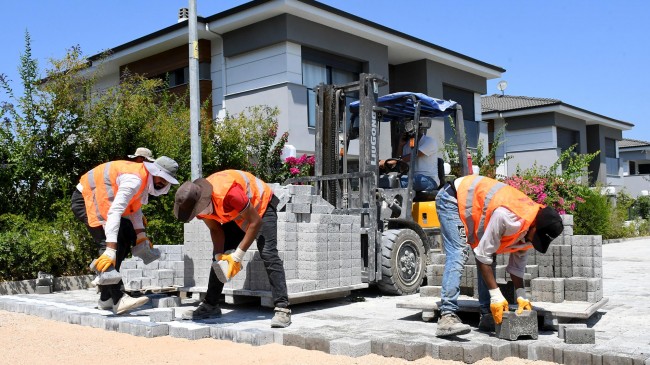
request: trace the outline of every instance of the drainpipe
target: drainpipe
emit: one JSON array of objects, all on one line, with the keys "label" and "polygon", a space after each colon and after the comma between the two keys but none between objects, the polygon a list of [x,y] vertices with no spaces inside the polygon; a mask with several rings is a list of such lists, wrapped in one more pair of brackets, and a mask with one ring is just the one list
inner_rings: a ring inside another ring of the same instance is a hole
[{"label": "drainpipe", "polygon": [[227,86],[226,77],[226,65],[224,49],[224,41],[222,35],[218,33],[211,30],[209,23],[206,23],[205,26],[206,31],[212,33],[218,37],[221,41],[221,51],[220,62],[222,73],[222,78],[221,82],[222,90],[222,101],[221,103],[222,107],[219,111],[217,115],[217,120],[221,121],[225,119],[226,107],[226,84]]}]

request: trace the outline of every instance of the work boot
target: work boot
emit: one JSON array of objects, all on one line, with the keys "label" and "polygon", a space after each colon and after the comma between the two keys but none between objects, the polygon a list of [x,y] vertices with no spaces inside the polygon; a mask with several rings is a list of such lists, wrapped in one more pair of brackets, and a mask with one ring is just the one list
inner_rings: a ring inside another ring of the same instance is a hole
[{"label": "work boot", "polygon": [[112,298],[109,297],[107,300],[103,301],[100,299],[102,298],[98,299],[98,301],[97,308],[103,310],[112,310],[113,308],[113,302]]},{"label": "work boot", "polygon": [[444,313],[437,323],[437,327],[436,336],[441,337],[464,334],[469,333],[471,330],[469,325],[463,324],[459,317],[454,313]]},{"label": "work boot", "polygon": [[144,296],[136,298],[128,295],[123,295],[121,299],[113,306],[113,313],[117,315],[123,314],[127,311],[133,310],[145,304],[149,301],[148,297]]},{"label": "work boot", "polygon": [[495,324],[494,319],[491,313],[486,313],[488,314],[482,314],[479,323],[478,328],[480,331],[489,332],[494,332],[495,330]]},{"label": "work boot", "polygon": [[271,325],[272,328],[284,328],[288,327],[291,323],[291,309],[285,308],[275,307],[274,311],[275,311],[274,317],[272,318]]},{"label": "work boot", "polygon": [[196,309],[187,311],[182,314],[182,320],[196,320],[212,318],[217,318],[221,317],[221,310],[218,304],[216,305],[212,305],[204,301],[199,304],[199,305]]}]

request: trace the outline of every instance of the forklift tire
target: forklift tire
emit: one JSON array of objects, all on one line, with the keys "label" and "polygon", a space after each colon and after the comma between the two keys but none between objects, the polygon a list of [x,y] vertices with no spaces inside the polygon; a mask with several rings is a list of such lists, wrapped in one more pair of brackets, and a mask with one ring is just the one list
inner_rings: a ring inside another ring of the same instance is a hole
[{"label": "forklift tire", "polygon": [[386,294],[401,295],[406,295],[415,293],[420,287],[424,277],[426,268],[426,257],[424,245],[420,237],[414,230],[406,229],[391,229],[383,232],[382,239],[382,258],[381,260],[382,278],[377,284],[379,289]]}]

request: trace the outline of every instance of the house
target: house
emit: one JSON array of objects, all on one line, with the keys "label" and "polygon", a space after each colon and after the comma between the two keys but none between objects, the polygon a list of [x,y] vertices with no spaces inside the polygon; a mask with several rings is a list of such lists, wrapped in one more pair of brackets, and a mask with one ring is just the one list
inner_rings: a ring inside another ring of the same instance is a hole
[{"label": "house", "polygon": [[636,198],[641,195],[647,195],[650,190],[650,142],[631,139],[624,139],[619,142],[619,153],[623,169],[625,191],[629,194]]},{"label": "house", "polygon": [[481,105],[483,119],[488,125],[489,143],[492,143],[498,131],[505,127],[502,146],[497,153],[497,158],[511,156],[500,173],[510,176],[519,168],[524,169],[531,167],[535,162],[539,166],[549,166],[556,162],[561,153],[576,144],[575,152],[582,154],[600,151],[599,155],[592,161],[588,169],[591,183],[600,183],[608,186],[623,187],[623,169],[620,162],[618,142],[622,140],[622,131],[629,130],[635,125],[573,106],[556,99],[503,95],[496,94],[482,97]]},{"label": "house", "polygon": [[[487,142],[487,125],[481,122],[481,95],[486,94],[487,80],[500,77],[505,70],[501,68],[311,0],[256,0],[207,17],[198,17],[200,95],[202,99],[211,98],[212,114],[216,120],[225,110],[232,115],[250,106],[261,104],[279,108],[279,131],[289,131],[289,142],[300,153],[314,152],[315,98],[313,88],[322,82],[341,84],[357,80],[360,73],[376,73],[387,79],[390,84],[380,89],[380,95],[398,91],[422,92],[434,97],[455,100],[463,106],[469,147],[476,147],[480,138]],[[91,57],[91,62],[102,63],[101,86],[116,85],[126,70],[151,77],[166,77],[173,92],[184,93],[188,85],[188,20],[182,17],[178,23],[113,48],[105,60],[99,55]],[[388,126],[382,126],[380,143],[389,143]],[[429,133],[442,137],[444,123],[440,122]],[[390,157],[388,148],[380,152],[380,158]],[[349,153],[356,154],[352,145]],[[447,133],[447,139],[454,137]]]}]

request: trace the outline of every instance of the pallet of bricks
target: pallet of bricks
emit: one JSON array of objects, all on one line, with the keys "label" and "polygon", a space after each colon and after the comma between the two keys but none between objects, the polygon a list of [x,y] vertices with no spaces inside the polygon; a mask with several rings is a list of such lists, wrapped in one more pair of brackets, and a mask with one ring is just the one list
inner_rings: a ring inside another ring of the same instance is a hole
[{"label": "pallet of bricks", "polygon": [[[603,299],[602,276],[602,236],[573,235],[573,215],[563,215],[564,232],[552,242],[547,252],[543,254],[532,249],[527,251],[527,264],[524,278],[527,294],[535,304],[548,303],[580,302],[597,303]],[[421,296],[440,297],[440,289],[444,269],[445,253],[430,253],[431,264],[427,266],[427,286],[421,288]],[[468,258],[461,281],[461,294],[478,299],[477,280],[477,270],[472,249],[468,251]],[[503,293],[510,303],[514,303],[514,292],[510,276],[505,270],[509,260],[509,254],[496,255],[496,278]]]},{"label": "pallet of bricks", "polygon": [[156,245],[154,247],[161,251],[161,258],[146,265],[139,257],[126,258],[121,264],[120,271],[125,291],[146,292],[177,291],[179,287],[183,287],[185,282],[184,276],[183,245]]},{"label": "pallet of bricks", "polygon": [[[277,242],[279,255],[283,262],[286,276],[289,299],[311,293],[343,291],[359,288],[361,281],[361,271],[362,267],[360,237],[360,216],[332,214],[334,207],[318,195],[314,195],[314,188],[309,185],[287,185],[269,184],[280,201],[278,205]],[[212,261],[212,244],[209,231],[203,222],[198,220],[185,224],[184,246],[185,262],[185,290],[191,292],[206,292],[208,277]],[[260,296],[263,305],[273,305],[270,301],[270,284],[255,241],[245,255],[242,265],[242,271],[223,287],[227,302],[234,302],[237,296]]]}]

